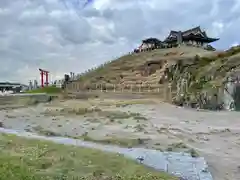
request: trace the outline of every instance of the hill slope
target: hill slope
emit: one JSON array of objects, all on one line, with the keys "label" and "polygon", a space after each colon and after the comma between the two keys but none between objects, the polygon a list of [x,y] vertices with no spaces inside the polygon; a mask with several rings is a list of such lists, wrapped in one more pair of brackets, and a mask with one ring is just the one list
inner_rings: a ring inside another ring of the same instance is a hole
[{"label": "hill slope", "polygon": [[[227,77],[240,69],[240,47],[235,47],[223,52],[217,51],[208,51],[200,48],[190,47],[179,47],[181,48],[159,49],[149,52],[144,52],[136,54],[127,55],[99,67],[80,76],[78,82],[82,89],[96,87],[96,84],[102,84],[106,85],[111,84],[120,85],[118,84],[126,85],[149,84],[152,86],[156,85],[161,87],[166,87],[165,85],[170,83],[172,87],[172,101],[179,104],[185,102],[203,107],[203,104],[209,104],[205,101],[211,101],[213,96],[221,96],[220,91],[223,87],[223,84]],[[222,101],[218,99],[214,104],[219,103]]]},{"label": "hill slope", "polygon": [[189,58],[193,57],[197,54],[201,56],[206,56],[213,53],[199,48],[187,47],[183,47],[181,48],[176,48],[168,49],[156,50],[149,52],[144,52],[136,54],[127,55],[120,58],[102,66],[83,75],[79,78],[79,82],[81,82],[87,85],[96,83],[101,84],[99,83],[116,84],[142,84],[147,83],[154,84],[158,84],[159,80],[165,69],[165,68],[169,66],[175,62],[181,59]]}]

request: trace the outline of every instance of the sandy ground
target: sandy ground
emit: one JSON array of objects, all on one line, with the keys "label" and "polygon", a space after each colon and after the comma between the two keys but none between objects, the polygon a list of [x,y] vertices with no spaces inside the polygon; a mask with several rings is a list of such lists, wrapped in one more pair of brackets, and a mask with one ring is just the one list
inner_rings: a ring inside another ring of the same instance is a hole
[{"label": "sandy ground", "polygon": [[92,140],[102,142],[119,143],[120,145],[137,146],[172,151],[189,151],[189,149],[194,149],[204,156],[208,162],[214,179],[221,180],[231,180],[240,179],[240,155],[238,154],[240,149],[240,128],[239,113],[235,112],[219,112],[199,111],[181,108],[158,102],[152,99],[130,100],[124,100],[108,99],[104,100],[98,99],[90,100],[66,100],[64,101],[56,100],[47,104],[39,104],[35,106],[22,108],[4,109],[0,110],[0,123],[3,127],[29,131],[47,135],[67,136],[77,138],[86,138],[86,140]]}]

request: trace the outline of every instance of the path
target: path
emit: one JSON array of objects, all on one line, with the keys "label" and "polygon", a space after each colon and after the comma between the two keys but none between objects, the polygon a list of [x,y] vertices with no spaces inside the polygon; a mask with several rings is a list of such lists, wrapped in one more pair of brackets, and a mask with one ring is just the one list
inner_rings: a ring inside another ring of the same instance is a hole
[{"label": "path", "polygon": [[[73,136],[76,135],[78,136],[86,131],[95,137],[103,138],[107,135],[112,135],[124,138],[138,137],[151,139],[144,146],[152,148],[157,144],[161,144],[161,146],[172,143],[181,141],[189,147],[196,149],[206,158],[209,164],[211,172],[216,180],[229,180],[240,179],[240,155],[238,154],[240,149],[240,113],[236,112],[221,112],[199,111],[177,107],[163,103],[151,104],[135,104],[119,107],[113,105],[114,101],[107,100],[101,105],[102,100],[90,102],[104,110],[111,110],[140,113],[148,119],[135,121],[130,119],[111,122],[103,117],[96,117],[84,115],[82,116],[67,116],[61,115],[49,116],[45,116],[44,113],[47,108],[61,107],[75,107],[82,102],[87,105],[88,101],[70,100],[65,102],[61,102],[45,105],[41,104],[35,107],[0,111],[0,119],[3,119],[3,123],[6,128],[18,129],[22,130],[26,129],[30,130],[36,126],[40,126],[45,129],[53,131],[61,135]],[[144,131],[136,131],[135,127],[139,125],[143,127]]]}]

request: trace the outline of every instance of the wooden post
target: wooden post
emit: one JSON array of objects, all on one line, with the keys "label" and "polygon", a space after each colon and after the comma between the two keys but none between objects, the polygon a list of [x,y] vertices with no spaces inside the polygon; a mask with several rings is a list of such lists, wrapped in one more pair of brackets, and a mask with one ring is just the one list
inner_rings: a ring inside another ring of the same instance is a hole
[{"label": "wooden post", "polygon": [[164,98],[163,96],[164,100],[167,100],[167,94],[168,88],[168,84],[166,83],[164,87]]},{"label": "wooden post", "polygon": [[114,92],[116,92],[116,88],[114,83],[114,90],[113,88]]},{"label": "wooden post", "polygon": [[101,92],[103,92],[102,84],[100,84]]},{"label": "wooden post", "polygon": [[171,102],[172,100],[172,94],[171,90],[172,92],[171,86],[171,82],[168,87],[169,89],[169,98]]},{"label": "wooden post", "polygon": [[76,93],[76,86],[74,82],[73,83],[73,89]]},{"label": "wooden post", "polygon": [[88,91],[91,92],[92,90],[92,86],[89,86]]}]

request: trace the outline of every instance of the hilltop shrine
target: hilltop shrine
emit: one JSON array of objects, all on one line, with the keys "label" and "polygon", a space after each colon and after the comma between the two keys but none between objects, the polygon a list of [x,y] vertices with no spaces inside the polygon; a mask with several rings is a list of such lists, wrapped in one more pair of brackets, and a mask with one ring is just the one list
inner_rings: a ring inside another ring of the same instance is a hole
[{"label": "hilltop shrine", "polygon": [[206,32],[201,30],[200,26],[197,26],[197,27],[184,31],[174,31],[172,30],[164,41],[161,41],[156,38],[150,38],[143,40],[141,45],[136,49],[135,48],[134,52],[141,52],[141,51],[157,49],[162,48],[168,48],[175,47],[183,45],[192,46],[201,47],[205,49],[210,49],[215,50],[208,44],[219,40],[219,38],[212,38],[207,36]]}]

